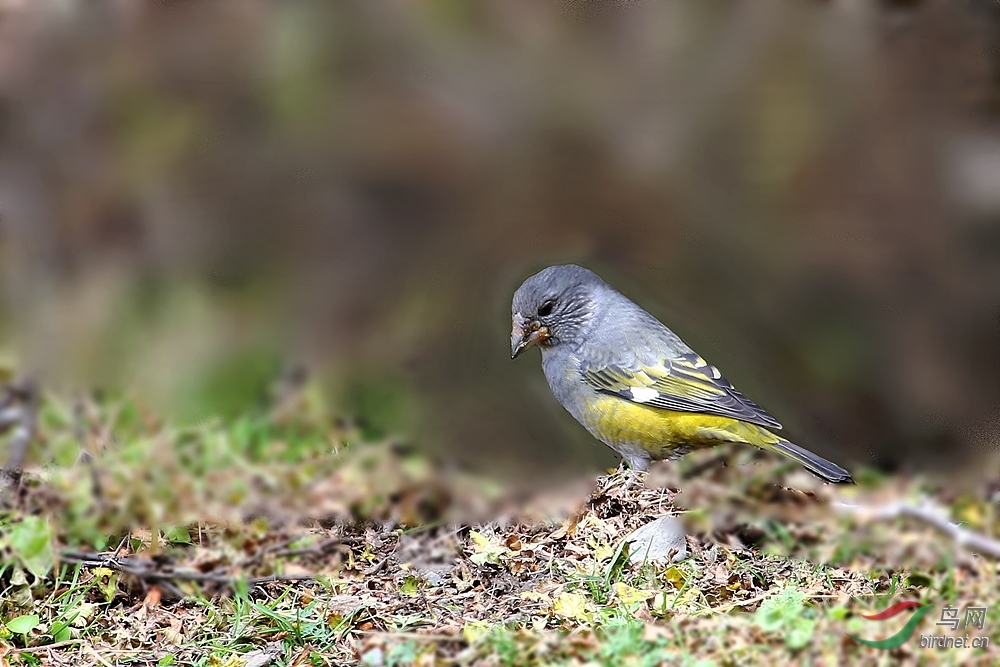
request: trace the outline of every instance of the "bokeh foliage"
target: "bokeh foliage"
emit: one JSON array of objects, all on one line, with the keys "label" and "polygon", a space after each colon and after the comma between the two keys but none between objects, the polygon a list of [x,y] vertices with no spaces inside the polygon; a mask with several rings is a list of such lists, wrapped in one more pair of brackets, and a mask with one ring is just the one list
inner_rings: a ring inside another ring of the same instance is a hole
[{"label": "bokeh foliage", "polygon": [[548,475],[614,460],[554,407],[532,358],[512,365],[506,355],[508,297],[525,274],[555,260],[587,263],[663,319],[812,448],[844,462],[934,469],[993,461],[1000,404],[1000,139],[998,135],[998,6],[992,2],[766,3],[526,1],[132,3],[43,1],[0,7],[0,269],[3,273],[2,327],[21,366],[51,384],[135,386],[181,413],[205,416],[259,400],[266,374],[301,364],[327,377],[332,403],[376,433],[398,433],[483,468]]}]

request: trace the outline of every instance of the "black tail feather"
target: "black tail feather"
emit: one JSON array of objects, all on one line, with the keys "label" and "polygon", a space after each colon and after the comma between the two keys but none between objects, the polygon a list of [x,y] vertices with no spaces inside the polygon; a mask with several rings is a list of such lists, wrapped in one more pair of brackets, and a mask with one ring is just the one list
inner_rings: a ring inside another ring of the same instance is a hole
[{"label": "black tail feather", "polygon": [[787,440],[781,440],[770,446],[799,463],[816,475],[831,483],[838,483],[853,484],[854,480],[848,471],[833,463]]}]

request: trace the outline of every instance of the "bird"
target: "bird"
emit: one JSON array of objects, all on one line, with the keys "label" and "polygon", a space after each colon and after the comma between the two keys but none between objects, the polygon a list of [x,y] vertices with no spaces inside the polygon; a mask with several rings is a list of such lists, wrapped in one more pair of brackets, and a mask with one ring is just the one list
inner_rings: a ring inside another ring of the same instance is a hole
[{"label": "bird", "polygon": [[738,391],[714,365],[710,364],[657,319],[590,270],[574,264],[550,266],[524,280],[512,297],[511,359],[515,359],[532,346],[540,349],[543,372],[554,397],[586,430],[621,456],[636,476],[647,471],[651,462],[678,458],[694,450],[732,443],[751,445],[787,456],[827,482],[853,484],[850,472],[773,432],[782,428],[778,420]]}]

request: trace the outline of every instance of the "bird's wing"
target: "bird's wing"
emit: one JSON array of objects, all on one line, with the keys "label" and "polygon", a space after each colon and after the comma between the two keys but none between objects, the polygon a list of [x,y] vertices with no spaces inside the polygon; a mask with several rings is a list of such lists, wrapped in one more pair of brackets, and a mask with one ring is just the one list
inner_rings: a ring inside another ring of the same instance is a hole
[{"label": "bird's wing", "polygon": [[732,418],[770,428],[780,429],[781,425],[775,418],[744,396],[715,368],[694,352],[682,352],[676,356],[665,358],[652,365],[636,360],[626,364],[609,363],[603,360],[595,363],[581,363],[581,370],[584,380],[596,389],[644,405],[670,410],[702,413]]}]

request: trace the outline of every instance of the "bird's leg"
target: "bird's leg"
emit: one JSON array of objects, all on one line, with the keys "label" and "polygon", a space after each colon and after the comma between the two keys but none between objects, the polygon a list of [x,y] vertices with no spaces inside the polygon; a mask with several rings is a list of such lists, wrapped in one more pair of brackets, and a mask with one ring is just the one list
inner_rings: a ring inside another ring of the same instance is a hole
[{"label": "bird's leg", "polygon": [[625,481],[622,486],[622,490],[626,492],[630,491],[635,485],[638,480],[640,473],[630,468],[626,474]]},{"label": "bird's leg", "polygon": [[624,492],[631,490],[644,475],[648,469],[649,461],[623,458],[620,466],[627,466],[626,480],[622,488]]},{"label": "bird's leg", "polygon": [[641,485],[646,473],[646,471],[634,469],[630,469],[627,475],[626,480],[622,488],[624,491],[628,491],[637,486],[637,484]]}]

